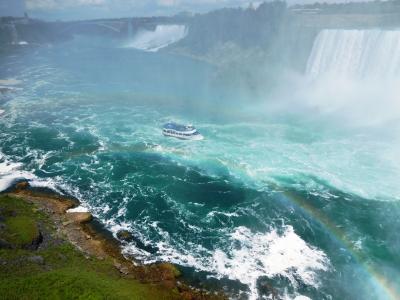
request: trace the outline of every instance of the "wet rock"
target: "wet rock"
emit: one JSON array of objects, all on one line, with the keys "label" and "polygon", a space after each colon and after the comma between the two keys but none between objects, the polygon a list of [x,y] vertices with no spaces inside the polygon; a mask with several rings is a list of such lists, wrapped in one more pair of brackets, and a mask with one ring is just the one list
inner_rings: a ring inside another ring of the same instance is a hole
[{"label": "wet rock", "polygon": [[130,269],[127,266],[120,263],[116,261],[114,263],[114,267],[121,273],[125,275],[128,275],[130,273]]},{"label": "wet rock", "polygon": [[1,222],[0,223],[0,231],[2,231],[6,229],[6,224],[5,224]]},{"label": "wet rock", "polygon": [[180,271],[172,264],[170,263],[162,263],[157,265],[160,273],[161,278],[164,280],[173,280],[181,275]]},{"label": "wet rock", "polygon": [[39,265],[44,265],[45,262],[43,257],[38,255],[34,255],[36,256],[31,256],[27,258],[28,261]]},{"label": "wet rock", "polygon": [[122,266],[120,263],[116,262],[115,261],[114,266],[115,268],[120,269]]},{"label": "wet rock", "polygon": [[267,280],[260,280],[257,284],[257,288],[260,294],[268,297],[268,299],[270,298],[274,300],[279,298],[277,290],[275,290],[272,284]]},{"label": "wet rock", "polygon": [[37,250],[40,245],[41,244],[43,240],[43,236],[41,232],[42,231],[37,231],[37,235],[33,236],[31,243],[29,244],[24,245],[22,248],[29,250]]},{"label": "wet rock", "polygon": [[117,238],[123,241],[125,241],[129,242],[133,240],[133,234],[126,230],[121,230],[117,232]]},{"label": "wet rock", "polygon": [[264,277],[258,280],[257,285],[258,290],[260,295],[265,296],[263,297],[267,296],[274,300],[277,299],[277,300],[281,299],[279,295],[282,295],[286,293],[291,293],[289,294],[295,293],[292,282],[287,277],[280,274],[275,276],[274,275],[273,279],[268,278],[264,278]]},{"label": "wet rock", "polygon": [[119,269],[120,273],[121,273],[125,275],[128,275],[130,272],[128,268],[129,267],[122,267]]},{"label": "wet rock", "polygon": [[10,249],[14,248],[13,245],[6,241],[2,239],[0,239],[0,249]]},{"label": "wet rock", "polygon": [[15,186],[15,190],[18,191],[22,191],[28,189],[30,186],[28,181],[20,181],[22,182],[18,182]]}]

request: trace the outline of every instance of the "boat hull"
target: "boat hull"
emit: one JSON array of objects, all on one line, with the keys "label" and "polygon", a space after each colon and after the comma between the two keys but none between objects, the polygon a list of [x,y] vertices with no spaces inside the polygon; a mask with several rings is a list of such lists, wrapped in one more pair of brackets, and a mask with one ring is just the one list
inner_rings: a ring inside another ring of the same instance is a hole
[{"label": "boat hull", "polygon": [[199,134],[187,136],[177,135],[179,134],[167,133],[163,132],[163,135],[168,137],[172,137],[183,140],[202,140],[205,138],[200,134]]}]

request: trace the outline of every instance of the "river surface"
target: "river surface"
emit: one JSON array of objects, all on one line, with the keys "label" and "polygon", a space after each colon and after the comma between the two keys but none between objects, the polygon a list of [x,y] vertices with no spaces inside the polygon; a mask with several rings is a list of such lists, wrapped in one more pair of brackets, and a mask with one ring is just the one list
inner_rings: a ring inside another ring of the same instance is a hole
[{"label": "river surface", "polygon": [[[197,286],[224,290],[234,299],[256,299],[270,295],[271,285],[283,299],[396,299],[400,294],[400,192],[399,127],[394,122],[384,126],[348,126],[319,114],[319,110],[288,114],[261,112],[270,100],[257,99],[257,106],[243,87],[229,85],[212,65],[163,52],[148,53],[101,41],[91,42],[79,38],[73,41],[46,47],[22,47],[2,52],[0,58],[0,77],[22,80],[15,92],[2,99],[1,108],[6,111],[0,118],[0,188],[5,189],[14,179],[24,177],[30,179],[33,185],[49,187],[76,197],[115,234],[120,229],[129,229],[136,239],[123,250],[144,262],[167,261],[180,265],[188,281]],[[164,137],[161,133],[162,124],[170,121],[193,123],[206,138],[202,141],[185,141]]]}]

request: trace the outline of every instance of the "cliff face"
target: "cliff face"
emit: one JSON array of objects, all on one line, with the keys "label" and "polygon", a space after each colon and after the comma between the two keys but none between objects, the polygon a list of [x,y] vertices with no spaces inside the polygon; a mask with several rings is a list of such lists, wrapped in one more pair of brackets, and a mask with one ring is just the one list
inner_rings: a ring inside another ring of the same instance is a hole
[{"label": "cliff face", "polygon": [[276,2],[264,3],[257,8],[240,9],[224,9],[201,15],[196,15],[188,19],[189,35],[183,40],[172,47],[182,53],[188,53],[218,64],[225,63],[240,56],[246,57],[257,52],[256,59],[260,58],[271,66],[275,64],[284,65],[300,72],[304,70],[309,55],[316,36],[322,29],[358,29],[381,28],[389,29],[400,27],[400,1],[336,4],[331,5],[323,4],[289,7],[283,2]]},{"label": "cliff face", "polygon": [[283,2],[275,2],[271,3],[265,3],[261,5],[256,9],[251,8],[247,9],[225,9],[219,10],[202,15],[197,15],[188,20],[189,32],[188,37],[179,46],[189,48],[195,53],[202,54],[212,50],[215,45],[227,43],[233,43],[244,48],[268,46],[279,34],[286,10],[286,4]]}]

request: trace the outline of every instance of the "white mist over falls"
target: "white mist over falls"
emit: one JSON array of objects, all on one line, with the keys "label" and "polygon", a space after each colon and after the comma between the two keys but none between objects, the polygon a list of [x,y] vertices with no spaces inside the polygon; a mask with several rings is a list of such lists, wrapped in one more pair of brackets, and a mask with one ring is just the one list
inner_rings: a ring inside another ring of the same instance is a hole
[{"label": "white mist over falls", "polygon": [[376,29],[368,30],[339,30],[327,29],[321,31],[317,37],[312,50],[308,63],[306,73],[313,78],[329,75],[340,76],[347,78],[359,79],[373,78],[377,80],[396,79],[400,78],[400,30],[380,30]]},{"label": "white mist over falls", "polygon": [[336,116],[342,118],[344,122],[352,126],[384,126],[391,122],[396,131],[400,117],[400,102],[398,96],[400,84],[400,30],[381,30],[377,29],[363,30],[351,30],[327,29],[321,31],[316,38],[306,66],[306,81],[301,80],[297,95],[298,101],[314,109],[318,113],[329,116]]},{"label": "white mist over falls", "polygon": [[139,50],[142,50],[151,52],[155,52],[159,50],[177,42],[182,39],[187,35],[188,31],[187,27],[183,25],[157,25],[153,31],[151,30],[142,29],[137,32],[131,41],[128,42],[125,47],[135,48]]},{"label": "white mist over falls", "polygon": [[[399,278],[398,241],[400,190],[400,131],[399,120],[400,30],[323,30],[316,36],[304,74],[280,82],[278,92],[255,105],[242,88],[221,84],[215,75],[219,70],[206,63],[159,50],[176,43],[188,35],[190,28],[183,25],[156,25],[153,30],[145,29],[137,31],[124,47],[97,47],[79,39],[58,45],[10,55],[0,60],[3,72],[23,82],[20,91],[3,105],[5,112],[0,118],[0,186],[3,190],[15,179],[23,177],[30,179],[34,185],[48,186],[73,195],[115,234],[121,228],[131,230],[136,241],[124,244],[124,251],[147,263],[165,261],[176,263],[193,282],[204,281],[206,285],[223,289],[234,299],[269,299],[271,285],[283,299],[369,299],[392,300],[379,278]],[[204,142],[192,143],[163,137],[160,127],[170,120],[195,125],[205,137]],[[282,103],[283,110],[272,113],[267,107]],[[392,290],[400,290],[399,283],[389,282]],[[240,113],[249,110],[253,108],[251,118]],[[230,73],[223,76],[229,81]]]}]

